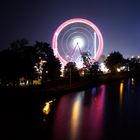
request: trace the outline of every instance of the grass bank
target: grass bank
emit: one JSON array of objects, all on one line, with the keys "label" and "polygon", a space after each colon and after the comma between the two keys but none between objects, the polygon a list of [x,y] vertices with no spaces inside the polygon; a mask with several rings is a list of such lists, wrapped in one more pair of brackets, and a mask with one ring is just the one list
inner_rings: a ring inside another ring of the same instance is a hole
[{"label": "grass bank", "polygon": [[71,80],[68,78],[52,81],[47,82],[45,85],[36,86],[18,87],[1,87],[1,96],[5,96],[13,98],[15,95],[15,98],[19,98],[18,97],[22,98],[27,97],[27,98],[40,100],[53,98],[62,96],[63,95],[71,93],[76,91],[85,90],[94,86],[98,86],[101,84],[103,84],[118,80],[125,79],[133,77],[140,77],[140,74],[135,72],[124,72],[120,73],[108,74],[97,75],[99,76],[77,78],[76,79],[72,78]]}]

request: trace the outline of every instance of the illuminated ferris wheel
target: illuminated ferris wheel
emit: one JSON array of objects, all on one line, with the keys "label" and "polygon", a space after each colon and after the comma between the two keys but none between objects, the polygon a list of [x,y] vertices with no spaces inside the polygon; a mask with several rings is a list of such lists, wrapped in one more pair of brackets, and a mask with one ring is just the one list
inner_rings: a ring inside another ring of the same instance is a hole
[{"label": "illuminated ferris wheel", "polygon": [[59,58],[59,59],[63,65],[65,65],[69,62],[76,62],[77,65],[81,65],[83,63],[81,58],[81,54],[86,52],[87,54],[88,52],[93,59],[93,60],[98,61],[103,50],[103,40],[102,35],[100,31],[95,24],[94,24],[88,20],[79,18],[74,18],[76,19],[72,19],[68,20],[60,25],[55,32],[53,37],[52,44],[53,50],[56,57]]}]

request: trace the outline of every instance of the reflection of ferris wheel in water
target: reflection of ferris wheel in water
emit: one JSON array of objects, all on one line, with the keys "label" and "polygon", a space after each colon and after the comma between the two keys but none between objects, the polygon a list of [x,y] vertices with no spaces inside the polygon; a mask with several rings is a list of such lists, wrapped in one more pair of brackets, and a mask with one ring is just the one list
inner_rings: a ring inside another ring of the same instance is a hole
[{"label": "reflection of ferris wheel in water", "polygon": [[91,58],[92,58],[96,61],[99,59],[103,49],[103,39],[101,33],[97,27],[97,26],[88,20],[84,19],[77,18],[75,19],[71,19],[61,24],[57,29],[53,37],[52,45],[54,53],[59,59],[63,65],[65,65],[69,62],[76,62],[77,65],[81,65],[83,63],[81,57],[82,53],[89,53]]}]

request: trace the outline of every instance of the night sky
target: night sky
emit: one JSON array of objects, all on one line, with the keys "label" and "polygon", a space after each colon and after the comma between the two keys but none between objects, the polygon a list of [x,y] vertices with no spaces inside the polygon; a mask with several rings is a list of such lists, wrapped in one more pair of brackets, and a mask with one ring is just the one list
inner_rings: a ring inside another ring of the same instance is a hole
[{"label": "night sky", "polygon": [[10,43],[18,39],[25,38],[29,40],[30,44],[35,44],[35,41],[43,41],[47,42],[51,44],[52,38],[55,31],[58,26],[65,21],[72,18],[84,18],[89,20],[96,24],[102,33],[104,41],[104,47],[103,54],[107,55],[109,53],[113,51],[118,51],[122,53],[124,57],[128,57],[132,55],[140,55],[140,50],[139,52],[140,44],[140,4],[139,0],[1,0],[0,5],[0,49],[7,49],[10,45]]}]

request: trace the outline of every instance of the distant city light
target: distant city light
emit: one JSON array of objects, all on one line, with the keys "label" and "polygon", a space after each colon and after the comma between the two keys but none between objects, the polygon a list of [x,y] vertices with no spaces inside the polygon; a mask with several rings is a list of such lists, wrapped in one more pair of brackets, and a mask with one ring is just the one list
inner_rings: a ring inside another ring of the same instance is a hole
[{"label": "distant city light", "polygon": [[104,63],[100,63],[100,68],[102,72],[107,73],[109,70],[105,65]]},{"label": "distant city light", "polygon": [[41,60],[41,57],[39,58],[40,60],[39,62],[35,64],[34,68],[39,75],[41,76],[42,75],[43,67],[44,63],[48,63],[47,62],[46,60]]},{"label": "distant city light", "polygon": [[117,68],[117,72],[120,72],[122,70],[119,68]]}]

